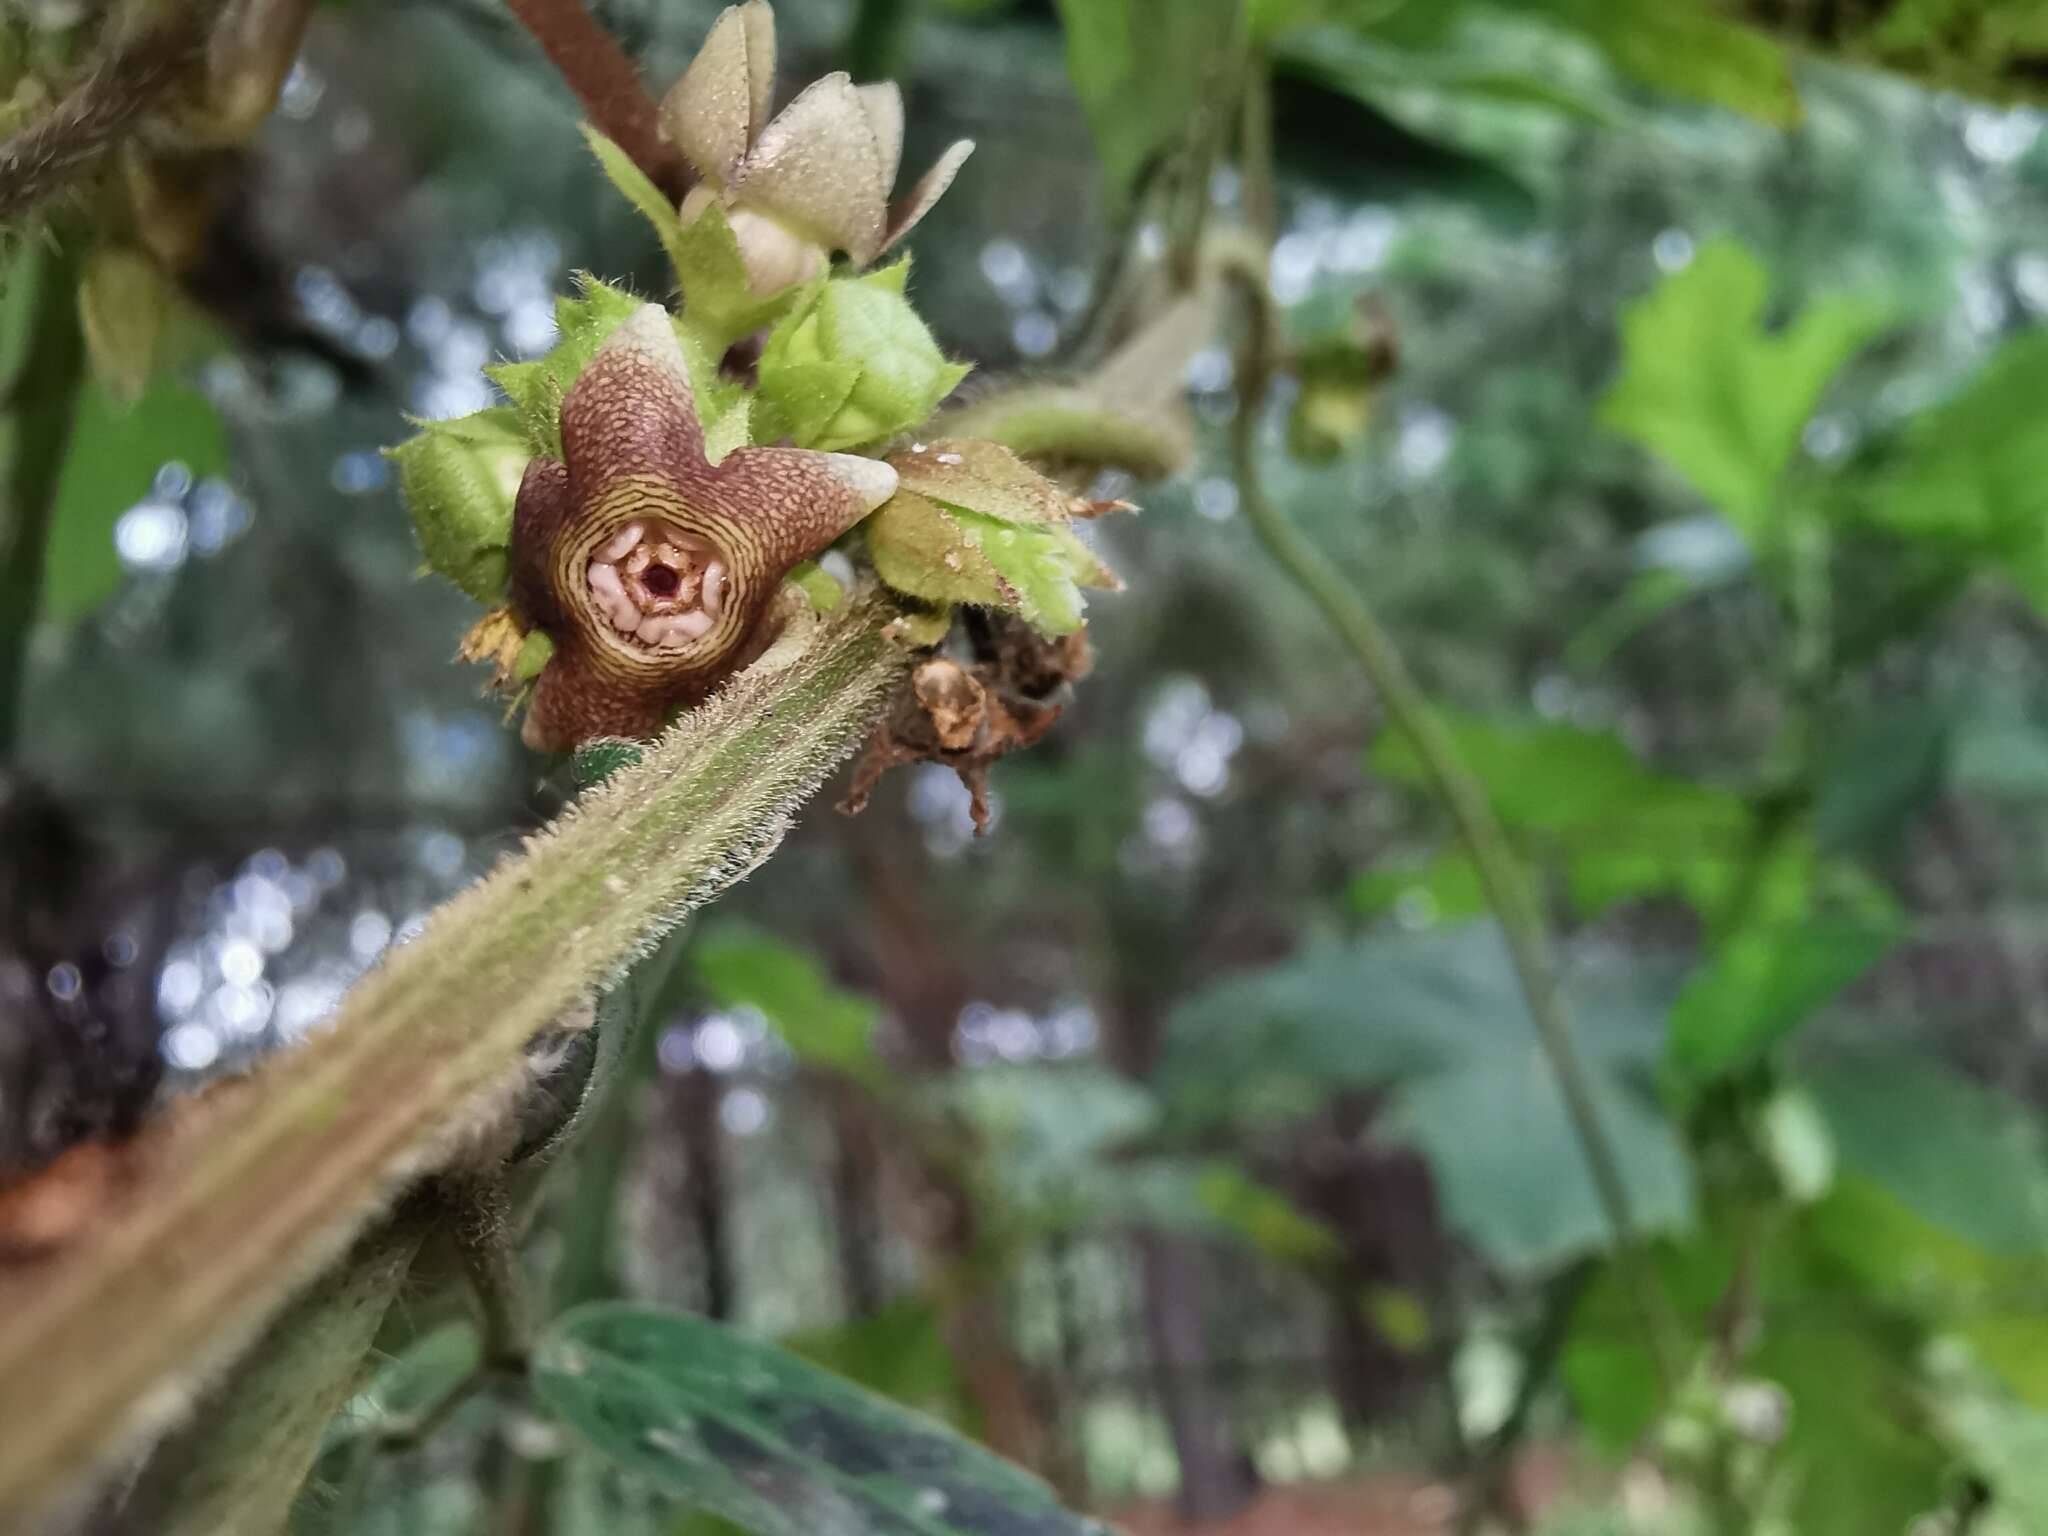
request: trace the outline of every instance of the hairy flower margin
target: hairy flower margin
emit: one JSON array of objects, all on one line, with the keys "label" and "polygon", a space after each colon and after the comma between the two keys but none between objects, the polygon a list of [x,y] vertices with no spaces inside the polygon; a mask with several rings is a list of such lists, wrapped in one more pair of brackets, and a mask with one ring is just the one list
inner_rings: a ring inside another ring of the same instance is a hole
[{"label": "hairy flower margin", "polygon": [[[602,170],[653,225],[676,270],[684,305],[675,314],[590,278],[557,304],[558,341],[546,357],[487,369],[507,401],[459,420],[429,423],[393,452],[427,565],[490,609],[462,644],[463,659],[493,661],[498,687],[530,696],[524,739],[538,750],[564,751],[599,738],[652,736],[675,710],[697,704],[771,645],[792,613],[836,601],[837,585],[807,562],[839,542],[920,613],[904,636],[922,645],[942,641],[957,602],[1009,610],[1049,637],[1081,628],[1081,587],[1119,585],[1070,525],[1101,508],[1075,500],[1006,449],[990,442],[915,436],[968,371],[945,358],[907,298],[908,261],[862,273],[930,208],[973,146],[957,143],[892,214],[885,205],[903,139],[900,97],[894,86],[855,86],[843,74],[815,83],[770,121],[774,19],[764,0],[726,10],[663,107],[664,128],[706,177],[678,211],[614,144],[585,128]],[[750,381],[721,371],[728,346],[751,335],[760,348]],[[849,263],[828,273],[834,250]]]}]

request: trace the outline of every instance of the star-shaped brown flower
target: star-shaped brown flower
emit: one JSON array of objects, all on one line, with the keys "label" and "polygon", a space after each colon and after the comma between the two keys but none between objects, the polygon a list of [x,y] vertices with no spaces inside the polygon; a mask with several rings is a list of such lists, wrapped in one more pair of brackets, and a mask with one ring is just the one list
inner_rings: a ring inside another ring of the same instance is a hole
[{"label": "star-shaped brown flower", "polygon": [[698,702],[772,642],[777,626],[770,613],[781,580],[795,564],[821,550],[893,494],[898,476],[884,463],[852,455],[773,447],[743,447],[710,464],[685,362],[667,312],[649,303],[610,336],[567,393],[561,412],[562,461],[536,457],[527,468],[516,500],[511,550],[511,600],[527,623],[549,635],[556,650],[539,678],[522,735],[535,749],[560,752],[597,737],[646,737],[658,731],[670,709]]}]

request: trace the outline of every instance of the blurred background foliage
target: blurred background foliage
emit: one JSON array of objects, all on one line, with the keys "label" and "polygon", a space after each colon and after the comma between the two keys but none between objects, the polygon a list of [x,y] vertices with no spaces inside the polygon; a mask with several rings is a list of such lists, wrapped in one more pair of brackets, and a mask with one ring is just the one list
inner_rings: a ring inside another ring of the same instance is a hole
[{"label": "blurred background foliage", "polygon": [[[1118,329],[1113,296],[1179,243],[1161,209],[1215,72],[1244,47],[1271,61],[1278,232],[1269,257],[1290,359],[1257,424],[1267,488],[1392,629],[1551,904],[1582,1053],[1646,1252],[1625,1266],[1473,868],[1408,744],[1246,525],[1224,430],[1238,402],[1225,338],[1186,370],[1199,462],[1174,483],[1102,485],[1145,511],[1098,532],[1129,590],[1092,607],[1096,671],[1053,736],[996,773],[992,835],[972,838],[964,790],[936,766],[900,777],[854,820],[823,808],[635,993],[646,1042],[629,1093],[554,1187],[528,1256],[556,1302],[624,1296],[688,1307],[940,1417],[1134,1529],[1452,1530],[1997,1533],[2048,1529],[2048,1159],[2048,695],[2048,136],[2039,110],[2048,13],[2018,0],[1729,7],[1647,0],[1060,0],[784,0],[786,78],[848,64],[906,81],[913,163],[965,133],[978,155],[914,240],[919,307],[983,377],[1054,376]],[[0,1160],[21,1165],[313,1028],[354,976],[571,793],[447,659],[469,616],[456,593],[416,580],[417,553],[381,451],[420,417],[487,405],[482,364],[544,351],[570,271],[661,291],[654,238],[590,167],[571,101],[510,18],[485,0],[353,1],[316,14],[270,119],[243,149],[209,152],[205,235],[181,261],[83,197],[13,247],[6,300],[8,536],[0,562]],[[421,1449],[382,1456],[367,1430],[461,1370],[466,1337],[422,1306],[386,1325],[387,1369],[332,1427],[297,1527],[309,1532],[709,1531],[686,1499],[481,1396]],[[599,13],[655,82],[678,72],[716,7],[612,0]],[[87,13],[24,2],[3,22],[16,125]],[[1217,222],[1267,194],[1226,158],[1205,187]]]}]

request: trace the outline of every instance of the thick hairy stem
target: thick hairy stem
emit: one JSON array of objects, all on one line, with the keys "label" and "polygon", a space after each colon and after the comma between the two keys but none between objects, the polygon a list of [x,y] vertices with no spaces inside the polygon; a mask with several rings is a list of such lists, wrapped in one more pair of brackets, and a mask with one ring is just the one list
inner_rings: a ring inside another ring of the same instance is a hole
[{"label": "thick hairy stem", "polygon": [[1255,273],[1236,272],[1247,293],[1251,335],[1240,359],[1240,403],[1232,425],[1232,449],[1242,513],[1271,555],[1320,610],[1379,694],[1392,724],[1409,740],[1472,859],[1488,903],[1501,925],[1515,974],[1631,1283],[1631,1291],[1667,1382],[1676,1372],[1672,1311],[1640,1256],[1639,1238],[1617,1152],[1603,1122],[1565,1004],[1550,947],[1547,921],[1532,879],[1517,857],[1480,783],[1466,764],[1391,637],[1352,587],[1264,492],[1257,465],[1257,431],[1277,341],[1267,291]]},{"label": "thick hairy stem", "polygon": [[750,871],[777,844],[797,806],[872,728],[903,669],[904,657],[881,632],[896,610],[869,594],[815,625],[806,643],[783,643],[484,879],[436,911],[423,933],[352,990],[328,1029],[242,1078],[179,1106],[126,1150],[133,1176],[75,1244],[0,1277],[0,1505],[3,1528],[176,1408],[176,1400],[255,1333],[306,1279],[410,1181],[460,1160],[520,1083],[524,1044],[678,921]]},{"label": "thick hairy stem", "polygon": [[693,179],[679,152],[660,135],[657,103],[621,46],[578,0],[507,0],[508,8],[535,39],[579,101],[592,124],[627,153],[635,165],[670,196],[679,200]]},{"label": "thick hairy stem", "polygon": [[115,47],[91,72],[43,114],[0,143],[0,222],[14,221],[69,184],[149,109],[168,88],[200,67],[205,33],[196,18],[185,18]]},{"label": "thick hairy stem", "polygon": [[12,296],[14,304],[26,305],[23,337],[6,387],[4,500],[0,500],[0,765],[12,758],[20,727],[20,700],[26,667],[28,641],[39,607],[48,531],[84,372],[84,352],[75,297],[76,267],[66,255],[52,246],[24,255],[18,280],[26,291]]},{"label": "thick hairy stem", "polygon": [[185,1423],[155,1453],[122,1514],[120,1536],[269,1536],[280,1529],[317,1454],[326,1425],[366,1376],[371,1343],[402,1285],[428,1224],[426,1211],[410,1205],[363,1235],[346,1256],[275,1318],[261,1340],[209,1390]]}]

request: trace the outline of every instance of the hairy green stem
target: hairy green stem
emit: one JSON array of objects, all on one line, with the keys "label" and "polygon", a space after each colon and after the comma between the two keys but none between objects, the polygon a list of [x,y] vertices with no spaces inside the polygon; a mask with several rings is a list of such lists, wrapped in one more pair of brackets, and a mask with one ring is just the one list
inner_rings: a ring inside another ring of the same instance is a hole
[{"label": "hairy green stem", "polygon": [[22,332],[9,363],[5,397],[5,471],[0,503],[0,765],[13,758],[21,727],[20,713],[29,639],[39,610],[48,533],[84,375],[85,354],[77,307],[75,263],[56,245],[24,251],[12,276],[21,289],[8,297],[20,316]]},{"label": "hairy green stem", "polygon": [[401,1286],[427,1227],[426,1212],[415,1203],[365,1233],[345,1257],[274,1319],[261,1341],[211,1388],[178,1431],[157,1449],[121,1515],[121,1536],[267,1536],[280,1529],[317,1452],[328,1422],[361,1383],[373,1338]]},{"label": "hairy green stem", "polygon": [[1607,1131],[1565,1006],[1540,898],[1485,794],[1392,639],[1357,592],[1265,492],[1258,470],[1257,438],[1262,406],[1277,363],[1278,325],[1262,273],[1232,265],[1228,274],[1244,291],[1249,324],[1238,363],[1239,405],[1231,425],[1231,446],[1241,511],[1273,559],[1316,605],[1380,696],[1392,724],[1409,740],[1464,843],[1504,936],[1514,971],[1616,1244],[1632,1296],[1666,1385],[1677,1379],[1678,1357],[1675,1316],[1643,1257],[1618,1154]]},{"label": "hairy green stem", "polygon": [[0,1278],[0,1527],[21,1522],[43,1501],[172,1412],[397,1192],[427,1173],[460,1167],[491,1140],[521,1085],[525,1043],[619,971],[680,918],[742,877],[775,847],[797,807],[878,721],[908,660],[882,631],[897,610],[868,594],[775,649],[481,881],[438,910],[418,939],[397,949],[349,994],[329,1028],[246,1076],[176,1108],[127,1149],[132,1175],[76,1243]]}]

